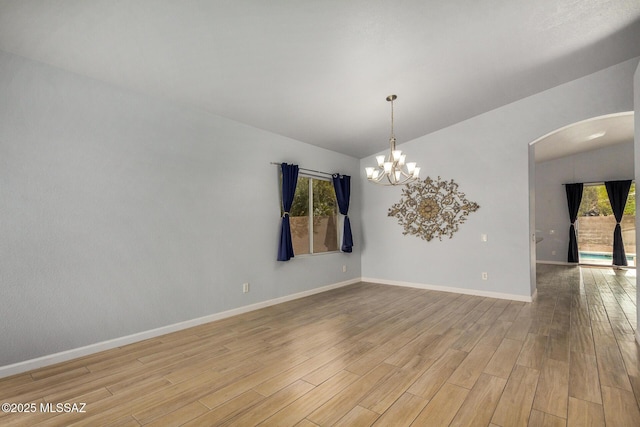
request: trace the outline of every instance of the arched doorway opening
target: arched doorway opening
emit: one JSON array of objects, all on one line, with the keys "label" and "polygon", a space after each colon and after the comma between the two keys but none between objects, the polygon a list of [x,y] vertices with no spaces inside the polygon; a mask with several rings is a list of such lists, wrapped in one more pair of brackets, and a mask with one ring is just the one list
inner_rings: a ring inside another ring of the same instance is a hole
[{"label": "arched doorway opening", "polygon": [[[537,263],[567,264],[567,252],[569,237],[569,219],[564,183],[585,183],[585,190],[577,223],[579,242],[584,245],[585,255],[581,262],[585,264],[593,263],[595,259],[593,255],[599,251],[604,254],[613,234],[615,221],[604,192],[604,200],[591,200],[594,186],[605,181],[634,179],[634,112],[626,112],[596,117],[569,125],[548,134],[531,143],[533,160],[533,232],[535,236],[535,259]],[[625,220],[628,252],[635,252],[635,223]]]},{"label": "arched doorway opening", "polygon": [[[596,117],[569,125],[548,134],[530,143],[529,152],[530,186],[531,280],[533,292],[535,287],[536,273],[536,265],[548,264],[567,265],[576,265],[567,262],[569,234],[569,219],[566,193],[563,184],[574,183],[583,183],[592,187],[605,181],[635,180],[634,112],[625,112]],[[627,240],[625,249],[632,255],[637,253],[635,222],[633,219],[624,223]],[[603,263],[581,258],[581,263],[586,265]],[[605,234],[612,236],[615,220],[608,218],[609,222],[614,221]],[[578,235],[586,231],[578,219]],[[635,217],[635,194],[628,199],[633,203]],[[632,275],[635,284],[635,271],[629,270],[628,274]],[[589,238],[596,239],[598,230],[591,230],[595,234]],[[589,212],[589,208],[582,211]]]}]

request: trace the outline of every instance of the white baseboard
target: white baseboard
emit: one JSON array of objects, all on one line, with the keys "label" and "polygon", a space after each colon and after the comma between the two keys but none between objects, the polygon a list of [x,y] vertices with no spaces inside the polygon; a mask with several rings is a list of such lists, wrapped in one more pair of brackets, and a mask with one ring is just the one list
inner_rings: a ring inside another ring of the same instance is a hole
[{"label": "white baseboard", "polygon": [[536,259],[536,263],[539,264],[559,265],[566,266],[578,266],[578,264],[577,263],[573,263],[557,261],[537,260]]},{"label": "white baseboard", "polygon": [[461,288],[425,284],[373,278],[369,278],[363,277],[361,281],[381,284],[415,288],[429,290],[448,292],[461,294],[503,299],[526,302],[532,302],[533,298],[529,296],[513,294],[508,294],[495,292]]},{"label": "white baseboard", "polygon": [[202,317],[158,328],[113,339],[28,360],[0,367],[0,378],[7,377],[43,367],[63,362],[84,356],[111,349],[174,332],[207,323],[282,303],[353,284],[362,281],[359,277],[354,279],[325,286],[306,291],[273,299]]},{"label": "white baseboard", "polygon": [[537,260],[535,264],[541,264],[556,265],[576,267],[586,267],[605,268],[628,269],[636,269],[636,266],[617,266],[600,264],[580,263],[581,264],[575,263],[563,262],[555,261]]}]

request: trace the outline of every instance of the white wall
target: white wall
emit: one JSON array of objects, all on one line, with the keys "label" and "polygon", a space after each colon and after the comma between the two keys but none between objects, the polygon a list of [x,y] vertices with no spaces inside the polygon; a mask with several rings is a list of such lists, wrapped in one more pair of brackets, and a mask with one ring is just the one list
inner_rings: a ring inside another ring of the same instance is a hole
[{"label": "white wall", "polygon": [[[341,282],[360,277],[360,181],[352,179],[351,215],[355,241],[354,253],[298,257],[286,263],[276,261],[280,216],[277,168],[270,161],[297,162],[301,167],[353,175],[360,173],[358,160],[185,107],[121,90],[52,67],[0,52],[0,311],[0,367],[14,363]],[[251,292],[242,294],[241,283],[251,282]]]},{"label": "white wall", "polygon": [[[401,145],[410,160],[417,161],[422,168],[422,178],[429,176],[455,180],[470,200],[479,203],[480,209],[471,215],[451,240],[427,242],[413,236],[404,236],[395,218],[387,217],[387,209],[400,199],[400,188],[380,187],[367,183],[362,168],[375,162],[373,155],[361,160],[361,177],[363,189],[363,233],[365,237],[362,255],[362,275],[373,280],[406,282],[422,285],[462,288],[476,292],[492,292],[498,294],[526,297],[531,295],[530,271],[529,216],[535,214],[529,208],[529,143],[554,130],[572,123],[596,116],[632,110],[633,103],[633,73],[639,63],[636,58],[494,110]],[[479,236],[486,232],[490,241],[482,243]],[[489,281],[481,281],[481,272],[488,272]],[[401,104],[397,104],[396,117],[402,116]],[[402,142],[402,129],[398,126],[396,136]]]},{"label": "white wall", "polygon": [[[585,182],[599,182],[613,180],[634,179],[634,149],[633,140],[622,144],[536,164],[535,192],[536,202],[536,229],[542,231],[537,235],[544,239],[538,244],[536,252],[538,261],[566,262],[567,258],[569,235],[569,219],[565,187],[561,184]],[[554,256],[551,251],[557,251]]]}]

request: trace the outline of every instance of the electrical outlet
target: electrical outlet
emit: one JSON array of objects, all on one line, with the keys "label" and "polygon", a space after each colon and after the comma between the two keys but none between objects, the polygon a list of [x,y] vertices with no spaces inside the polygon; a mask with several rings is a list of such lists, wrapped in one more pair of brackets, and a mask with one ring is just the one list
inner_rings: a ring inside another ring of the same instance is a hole
[{"label": "electrical outlet", "polygon": [[249,283],[243,283],[243,293],[248,293],[250,291],[250,287]]},{"label": "electrical outlet", "polygon": [[488,280],[488,273],[486,272],[482,272],[482,276],[481,274],[482,280]]},{"label": "electrical outlet", "polygon": [[483,242],[487,242],[488,240],[488,235],[484,233],[482,234],[481,235],[481,241]]},{"label": "electrical outlet", "polygon": [[552,255],[556,255],[556,251],[554,249],[552,252]]},{"label": "electrical outlet", "polygon": [[345,265],[342,266],[342,270],[343,274],[345,272],[347,272],[347,266]]}]

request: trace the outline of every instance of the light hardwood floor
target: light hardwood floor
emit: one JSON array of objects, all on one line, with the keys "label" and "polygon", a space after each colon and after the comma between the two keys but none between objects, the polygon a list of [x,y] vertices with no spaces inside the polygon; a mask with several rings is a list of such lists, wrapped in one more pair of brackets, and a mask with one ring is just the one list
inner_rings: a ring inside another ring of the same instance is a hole
[{"label": "light hardwood floor", "polygon": [[[565,426],[640,426],[640,349],[634,340],[636,320],[635,273],[597,268],[573,268],[538,265],[538,297],[534,304],[364,283],[357,284],[45,368],[0,380],[0,402],[35,403],[39,411],[31,414],[0,413],[0,425],[185,426],[296,426]],[[85,413],[41,413],[40,403],[86,403]]]}]

